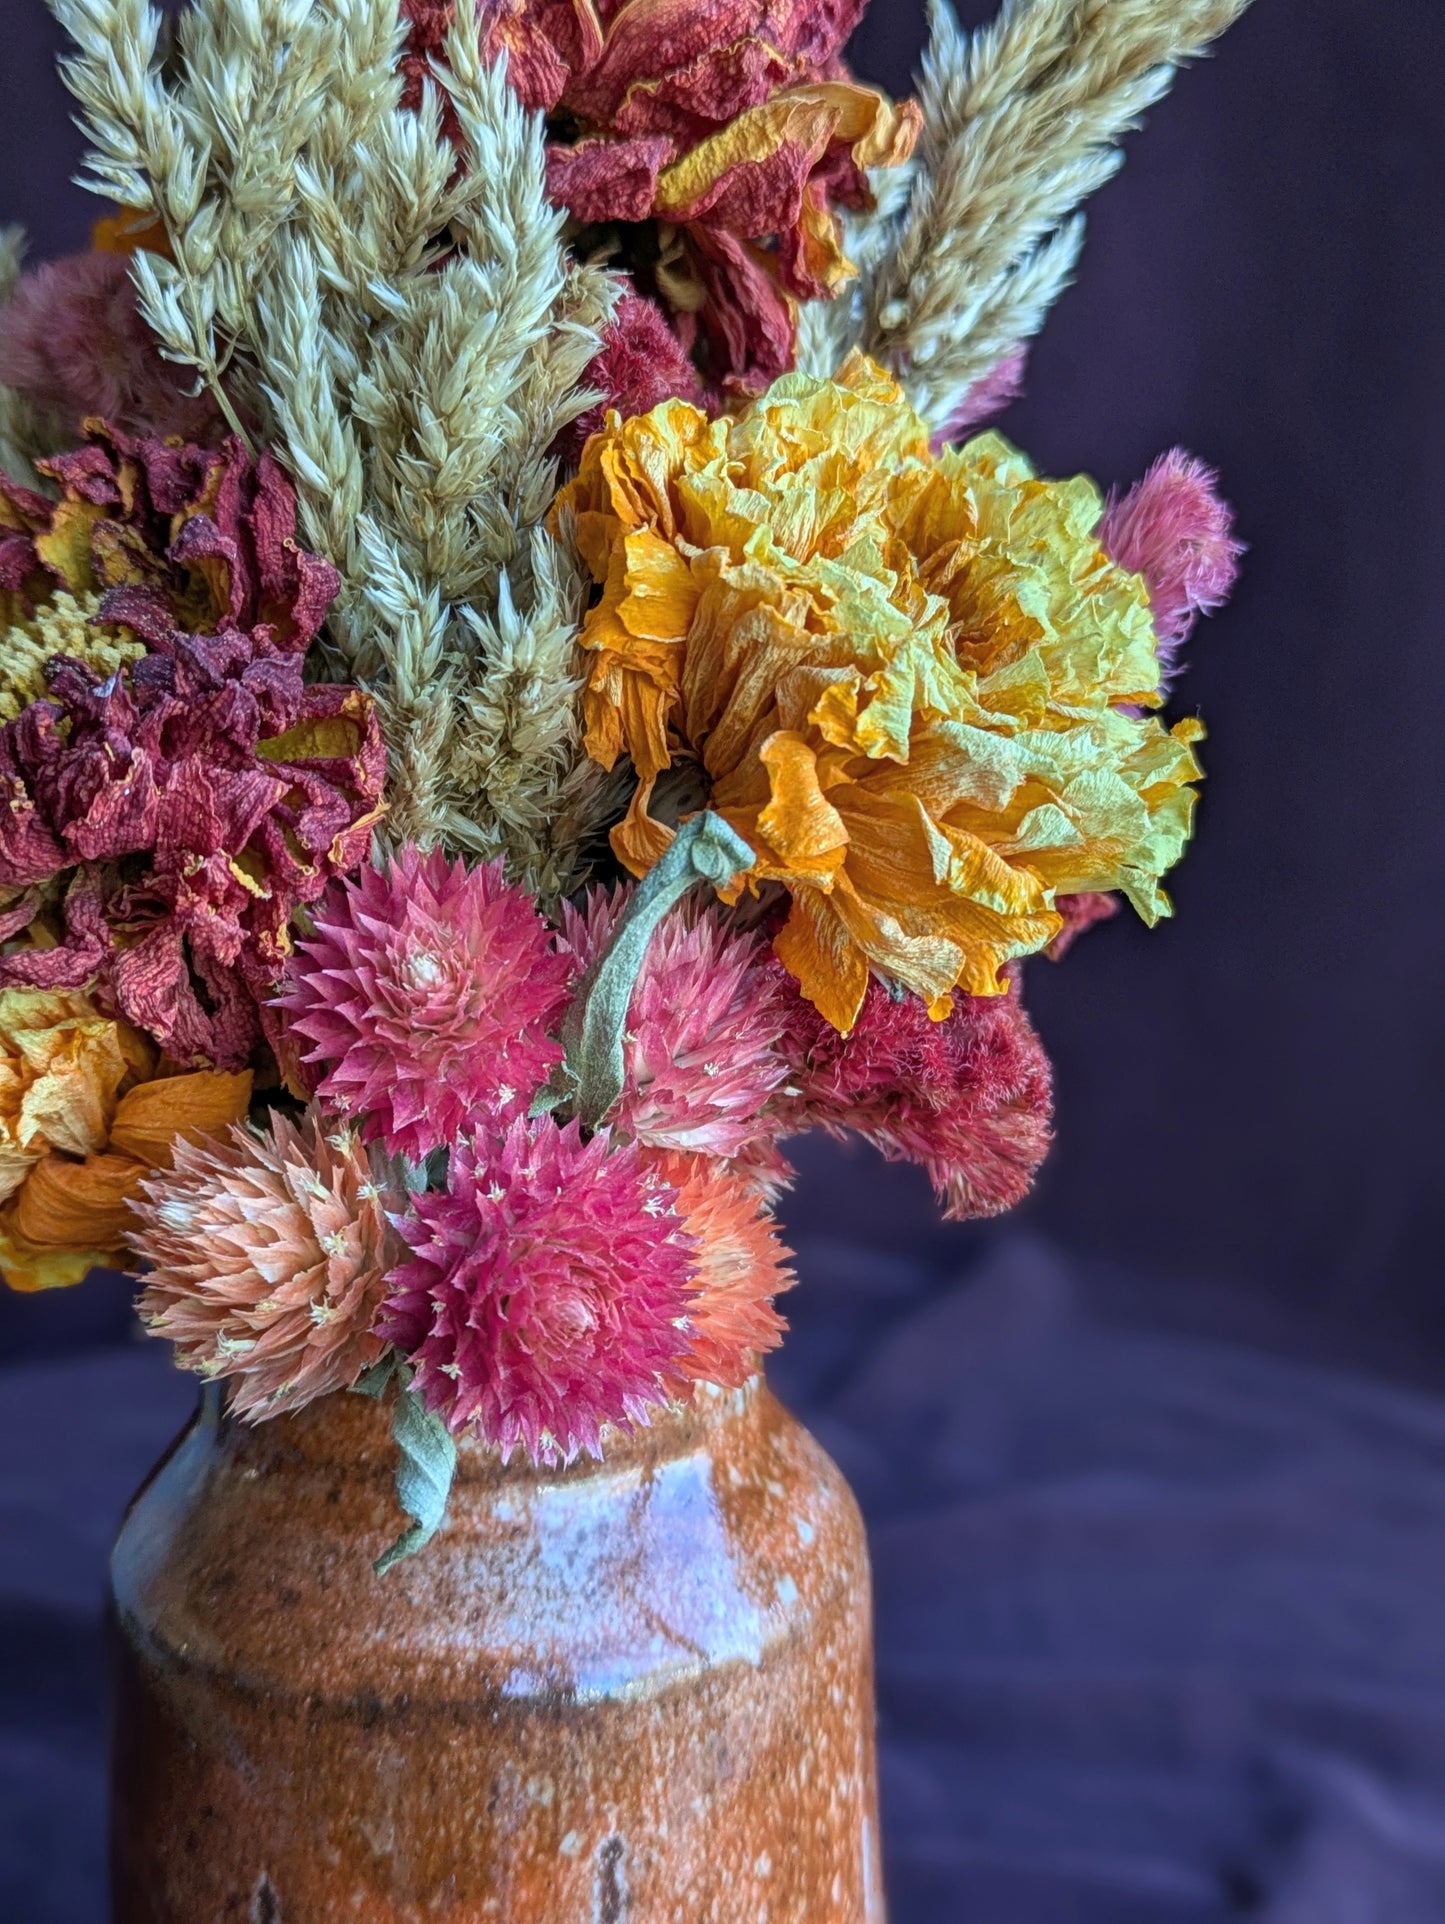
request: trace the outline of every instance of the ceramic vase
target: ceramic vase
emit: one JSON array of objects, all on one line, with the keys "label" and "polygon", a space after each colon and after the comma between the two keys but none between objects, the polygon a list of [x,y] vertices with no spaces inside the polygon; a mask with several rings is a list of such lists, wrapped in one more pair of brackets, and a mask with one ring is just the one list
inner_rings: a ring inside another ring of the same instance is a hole
[{"label": "ceramic vase", "polygon": [[371,1563],[401,1529],[387,1410],[348,1393],[255,1428],[222,1416],[212,1397],[134,1502],[112,1560],[119,1665],[113,1762],[114,1924],[751,1924],[880,1924],[869,1575],[860,1517],[842,1476],[758,1379],[739,1393],[707,1392],[633,1437],[614,1437],[603,1461],[540,1469],[464,1443],[445,1529],[416,1556],[377,1578]]}]

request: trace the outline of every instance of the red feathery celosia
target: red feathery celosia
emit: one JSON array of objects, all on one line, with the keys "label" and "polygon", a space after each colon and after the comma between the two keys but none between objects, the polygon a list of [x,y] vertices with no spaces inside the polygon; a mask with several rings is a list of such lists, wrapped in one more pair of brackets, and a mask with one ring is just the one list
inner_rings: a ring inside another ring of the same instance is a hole
[{"label": "red feathery celosia", "polygon": [[841,1036],[798,994],[790,1002],[790,1043],[797,1100],[781,1112],[785,1130],[820,1126],[835,1134],[857,1132],[890,1159],[913,1162],[925,1168],[952,1220],[999,1214],[1025,1197],[1050,1142],[1051,1072],[1047,1057],[1021,1005],[1017,984],[998,997],[955,996],[952,1014],[935,1023],[919,997],[907,992],[897,998],[876,978],[870,983],[853,1032]]},{"label": "red feathery celosia", "polygon": [[129,260],[120,254],[97,252],[66,257],[43,265],[21,278],[9,302],[0,311],[0,383],[16,390],[70,438],[81,440],[87,418],[100,417],[125,433],[181,437],[188,441],[214,441],[221,431],[221,417],[209,394],[191,395],[188,375],[161,355],[157,341],[140,312]]},{"label": "red feathery celosia", "polygon": [[616,409],[625,419],[646,413],[668,399],[679,398],[701,405],[703,396],[698,374],[659,310],[650,302],[633,293],[623,293],[611,322],[601,333],[602,348],[583,374],[581,386],[597,391],[603,398],[582,413],[560,436],[555,452],[574,467],[589,436],[603,427],[608,409]]},{"label": "red feathery celosia", "polygon": [[1234,587],[1243,546],[1233,535],[1233,512],[1217,491],[1218,475],[1205,464],[1176,447],[1157,459],[1142,480],[1121,497],[1111,493],[1097,536],[1107,555],[1119,565],[1144,577],[1148,587],[1163,677],[1177,673],[1179,652],[1198,615],[1221,607]]},{"label": "red feathery celosia", "polygon": [[408,845],[384,872],[370,868],[332,892],[314,913],[315,937],[301,945],[280,1005],[305,1045],[304,1063],[323,1070],[318,1092],[359,1119],[365,1136],[414,1161],[484,1125],[504,1125],[526,1109],[563,1054],[550,1035],[565,1010],[570,970],[530,897],[506,881],[501,861],[477,868]]},{"label": "red feathery celosia", "polygon": [[[612,246],[672,317],[685,348],[696,349],[713,386],[759,388],[792,364],[797,300],[830,297],[851,270],[842,253],[835,205],[869,205],[866,169],[905,160],[916,138],[921,116],[911,104],[898,109],[845,74],[840,51],[864,8],[860,0],[513,0],[486,5],[489,50],[507,55],[511,82],[526,105],[550,116],[549,177],[550,194],[582,225],[608,229]],[[402,64],[415,99],[430,59],[439,56],[451,7],[442,0],[402,0],[412,35]]]},{"label": "red feathery celosia", "polygon": [[385,1293],[387,1274],[403,1251],[386,1213],[404,1200],[351,1134],[308,1112],[298,1126],[277,1114],[265,1135],[239,1125],[225,1138],[176,1146],[173,1170],[143,1183],[130,1243],[152,1267],[139,1307],[149,1331],[172,1340],[182,1366],[231,1383],[230,1407],[254,1421],[295,1409],[329,1392],[349,1388],[380,1356],[385,1345],[372,1329]]},{"label": "red feathery celosia", "polygon": [[740,1387],[758,1367],[758,1358],[779,1346],[787,1325],[772,1301],[796,1281],[767,1206],[754,1185],[715,1160],[649,1153],[644,1159],[677,1190],[676,1208],[684,1230],[696,1243],[686,1317],[687,1349],[676,1370],[682,1383],[705,1382],[727,1387]]},{"label": "red feathery celosia", "polygon": [[695,1246],[675,1216],[676,1194],[658,1175],[644,1168],[634,1145],[617,1146],[604,1128],[585,1143],[575,1122],[563,1128],[546,1118],[515,1121],[507,1132],[486,1131],[452,1150],[447,1190],[418,1195],[400,1229],[414,1253],[397,1271],[377,1331],[399,1348],[414,1370],[413,1387],[454,1432],[474,1431],[508,1457],[520,1444],[534,1460],[569,1460],[581,1450],[600,1455],[602,1426],[645,1423],[649,1408],[663,1401],[688,1344],[683,1327]]},{"label": "red feathery celosia", "polygon": [[[693,899],[667,918],[650,941],[630,1002],[624,1048],[625,1088],[606,1118],[612,1129],[651,1148],[739,1161],[767,1181],[778,1181],[772,1140],[776,1125],[764,1113],[789,1072],[780,1050],[791,986],[784,987],[759,938],[732,929],[719,907]],[[604,950],[632,891],[626,886],[611,894],[593,889],[582,911],[563,905],[563,942],[577,959],[579,974]]]},{"label": "red feathery celosia", "polygon": [[222,453],[112,435],[43,465],[64,490],[56,503],[0,480],[0,620],[21,619],[58,587],[99,599],[98,620],[132,629],[150,651],[105,679],[62,655],[48,665],[49,698],[33,702],[0,731],[0,936],[31,930],[28,946],[0,957],[0,988],[86,988],[182,1063],[240,1068],[261,1035],[260,1004],[283,971],[293,913],[364,857],[378,815],[386,754],[370,699],[354,687],[304,684],[303,658],[336,588],[334,569],[295,545],[295,496],[277,465],[230,443]]}]

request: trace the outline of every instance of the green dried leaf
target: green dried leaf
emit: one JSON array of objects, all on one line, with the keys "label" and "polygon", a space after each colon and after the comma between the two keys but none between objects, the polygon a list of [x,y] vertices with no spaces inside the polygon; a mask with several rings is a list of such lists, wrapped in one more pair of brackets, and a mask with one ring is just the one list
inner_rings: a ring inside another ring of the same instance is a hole
[{"label": "green dried leaf", "polygon": [[719,888],[753,863],[753,851],[729,824],[710,811],[691,818],[678,831],[666,853],[638,885],[616,927],[610,945],[582,980],[563,1039],[566,1055],[563,1073],[533,1107],[533,1114],[542,1113],[570,1097],[583,1127],[596,1129],[622,1091],[625,1073],[624,1044],[626,1017],[648,945],[662,920],[690,890],[703,881]]},{"label": "green dried leaf", "polygon": [[441,1418],[427,1411],[420,1396],[410,1387],[412,1371],[392,1353],[372,1368],[354,1386],[357,1393],[380,1399],[394,1378],[397,1386],[391,1431],[399,1451],[396,1482],[399,1505],[414,1520],[412,1525],[373,1564],[377,1575],[384,1576],[392,1567],[420,1551],[443,1524],[457,1460],[456,1443]]}]

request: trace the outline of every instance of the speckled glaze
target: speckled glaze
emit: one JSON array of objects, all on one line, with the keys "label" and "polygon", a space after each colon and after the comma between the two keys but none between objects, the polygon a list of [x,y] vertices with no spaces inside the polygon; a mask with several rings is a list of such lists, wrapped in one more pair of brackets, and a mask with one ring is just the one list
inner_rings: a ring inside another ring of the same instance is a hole
[{"label": "speckled glaze", "polygon": [[604,1464],[541,1472],[464,1445],[447,1528],[419,1555],[378,1580],[370,1563],[400,1530],[387,1412],[347,1394],[252,1430],[205,1411],[136,1500],[112,1560],[120,1649],[114,1768],[114,1924],[849,1924],[880,1924],[868,1567],[859,1513],[836,1467],[758,1381],[614,1443]]}]

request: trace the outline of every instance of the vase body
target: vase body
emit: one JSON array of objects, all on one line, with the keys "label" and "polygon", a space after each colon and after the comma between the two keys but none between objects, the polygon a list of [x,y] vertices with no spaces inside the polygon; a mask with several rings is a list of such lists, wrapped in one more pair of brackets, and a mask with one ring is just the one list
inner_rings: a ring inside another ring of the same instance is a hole
[{"label": "vase body", "polygon": [[739,1393],[712,1393],[609,1449],[605,1463],[538,1470],[463,1444],[446,1527],[420,1554],[378,1579],[370,1564],[400,1530],[387,1411],[345,1394],[253,1429],[219,1416],[212,1401],[139,1495],[111,1565],[119,1644],[112,1816],[114,1924],[839,1924],[878,1924],[883,1914],[877,1866],[869,1576],[861,1523],[846,1484],[818,1446],[757,1381]]}]

